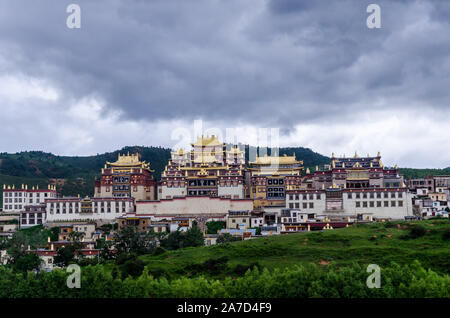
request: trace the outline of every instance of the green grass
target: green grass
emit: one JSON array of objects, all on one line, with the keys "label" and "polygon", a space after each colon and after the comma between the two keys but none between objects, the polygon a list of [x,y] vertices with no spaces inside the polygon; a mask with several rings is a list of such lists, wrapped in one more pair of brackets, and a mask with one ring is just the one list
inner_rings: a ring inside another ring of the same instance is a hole
[{"label": "green grass", "polygon": [[[430,268],[439,273],[450,273],[450,241],[443,239],[443,231],[450,229],[450,222],[447,218],[442,220],[409,221],[367,224],[356,225],[348,228],[316,232],[289,234],[262,238],[207,247],[189,248],[173,251],[169,251],[157,256],[149,255],[140,256],[147,263],[147,267],[154,276],[176,277],[181,276],[195,276],[200,274],[221,277],[238,274],[236,267],[244,268],[256,264],[269,269],[289,267],[296,264],[316,263],[325,266],[331,261],[338,266],[349,266],[353,261],[365,266],[372,263],[382,266],[387,266],[393,261],[399,264],[408,264],[415,260],[419,260],[425,268]],[[222,257],[226,257],[224,266],[220,273],[212,274],[205,269],[204,262],[210,260],[216,260]],[[418,238],[408,238],[409,230],[415,224],[422,224],[427,230],[426,235]]]}]

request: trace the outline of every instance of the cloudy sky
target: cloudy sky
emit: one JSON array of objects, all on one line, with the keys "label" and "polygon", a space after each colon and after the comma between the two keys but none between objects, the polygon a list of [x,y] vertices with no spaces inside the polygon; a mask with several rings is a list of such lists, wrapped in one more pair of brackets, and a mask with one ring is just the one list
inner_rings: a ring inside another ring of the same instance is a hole
[{"label": "cloudy sky", "polygon": [[[197,134],[199,120],[205,133],[215,131],[226,136],[226,128],[243,128],[242,141],[256,142],[257,138],[251,134],[261,128],[278,129],[280,146],[304,146],[324,154],[349,155],[382,152],[384,164],[408,167],[450,167],[450,24],[450,1],[350,0],[309,1],[297,0],[78,0],[67,1],[34,0],[0,0],[0,153],[27,150],[42,150],[62,155],[87,155],[112,151],[127,145],[158,145],[176,148],[182,138],[192,138]],[[381,29],[370,29],[366,27],[367,7],[372,2],[381,6]],[[66,7],[73,2],[81,7],[81,29],[68,29]]]}]

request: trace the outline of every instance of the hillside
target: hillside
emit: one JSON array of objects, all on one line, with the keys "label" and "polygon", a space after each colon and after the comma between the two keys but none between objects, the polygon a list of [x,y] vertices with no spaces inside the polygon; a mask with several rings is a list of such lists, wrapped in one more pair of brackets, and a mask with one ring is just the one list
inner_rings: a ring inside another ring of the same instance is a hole
[{"label": "hillside", "polygon": [[[392,262],[402,265],[410,264],[417,259],[423,266],[439,273],[450,274],[450,250],[449,246],[450,220],[446,219],[408,222],[404,221],[355,225],[347,228],[318,232],[311,232],[281,235],[206,247],[188,248],[172,251],[168,251],[158,256],[146,255],[141,257],[145,262],[150,273],[155,277],[163,276],[173,278],[180,276],[194,277],[198,275],[227,276],[239,275],[255,265],[272,270],[276,268],[286,268],[295,265],[304,265],[312,263],[325,267],[331,264],[340,267],[350,266],[354,261],[363,266],[370,264],[377,264],[382,267],[387,266]],[[413,238],[409,237],[412,227],[418,224],[424,226],[427,232],[424,236]],[[222,269],[214,274],[214,266]]]},{"label": "hillside", "polygon": [[404,168],[400,168],[399,171],[404,177],[408,179],[413,178],[423,178],[428,176],[439,175],[450,175],[450,168],[440,169],[422,169]]}]

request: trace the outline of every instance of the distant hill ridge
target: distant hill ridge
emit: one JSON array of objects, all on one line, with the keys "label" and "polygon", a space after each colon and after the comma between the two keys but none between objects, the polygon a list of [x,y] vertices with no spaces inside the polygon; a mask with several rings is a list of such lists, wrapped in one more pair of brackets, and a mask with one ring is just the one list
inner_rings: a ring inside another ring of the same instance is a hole
[{"label": "distant hill ridge", "polygon": [[[159,176],[170,159],[170,155],[171,149],[159,147],[129,146],[113,152],[84,157],[76,156],[60,156],[38,151],[30,151],[13,154],[8,154],[4,153],[0,154],[0,174],[28,178],[67,178],[82,177],[88,174],[99,174],[106,161],[117,161],[118,154],[131,153],[139,153],[142,160],[149,162],[152,169],[155,170],[155,177],[159,179]],[[298,147],[289,147],[279,149],[280,155],[291,155],[295,154],[297,159],[303,160],[305,166],[321,165],[329,162],[330,158],[317,153],[308,148]],[[249,147],[245,145],[248,159]]]},{"label": "distant hill ridge", "polygon": [[[57,185],[58,192],[64,195],[93,195],[94,180],[100,173],[101,169],[107,161],[113,162],[117,160],[118,154],[133,153],[139,153],[142,160],[149,162],[151,169],[155,170],[154,177],[159,180],[162,172],[167,164],[171,154],[171,149],[160,147],[134,146],[128,146],[116,151],[90,156],[61,156],[39,151],[29,151],[12,154],[4,153],[0,153],[0,185],[5,184],[14,184],[17,186],[24,184],[44,186],[51,182],[56,181],[51,179],[62,179]],[[321,165],[329,162],[330,158],[317,153],[308,148],[298,147],[279,148],[279,155],[291,155],[295,153],[297,159],[304,161],[305,167],[312,167],[316,165]],[[246,157],[248,160],[249,146],[245,146],[246,150]],[[0,191],[0,200],[2,195]]]}]

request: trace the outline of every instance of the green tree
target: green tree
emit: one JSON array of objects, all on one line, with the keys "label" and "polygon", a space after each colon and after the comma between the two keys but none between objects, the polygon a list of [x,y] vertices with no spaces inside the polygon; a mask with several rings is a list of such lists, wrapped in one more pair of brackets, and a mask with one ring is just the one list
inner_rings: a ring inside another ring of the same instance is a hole
[{"label": "green tree", "polygon": [[179,230],[169,233],[165,233],[160,238],[160,243],[163,248],[170,250],[175,250],[181,248],[189,247],[204,246],[204,237],[202,232],[198,226],[194,223],[192,227],[185,232],[179,231]]},{"label": "green tree", "polygon": [[204,238],[203,234],[201,230],[197,225],[193,225],[190,229],[188,229],[184,235],[184,247],[191,247],[204,246]]},{"label": "green tree", "polygon": [[413,238],[417,238],[425,235],[426,233],[426,229],[421,225],[415,225],[411,228],[410,232],[410,236]]},{"label": "green tree", "polygon": [[228,233],[225,233],[221,235],[217,238],[217,244],[227,243],[231,242],[240,241],[243,239],[240,237],[235,237]]},{"label": "green tree", "polygon": [[81,232],[74,231],[69,234],[69,240],[76,242],[81,242],[85,235],[85,233]]},{"label": "green tree", "polygon": [[114,244],[119,254],[124,253],[129,253],[133,252],[139,255],[143,254],[150,253],[157,247],[158,236],[152,231],[145,233],[139,232],[136,228],[132,227],[125,227],[115,234],[114,240]]},{"label": "green tree", "polygon": [[219,230],[224,229],[226,226],[226,222],[222,221],[211,221],[206,223],[207,230],[207,234],[217,234]]},{"label": "green tree", "polygon": [[60,266],[65,267],[72,263],[74,263],[75,259],[75,252],[77,251],[76,247],[72,244],[67,246],[59,248],[57,252],[57,254],[54,258],[54,261],[56,265]]},{"label": "green tree", "polygon": [[42,261],[38,255],[32,253],[29,253],[22,255],[17,258],[14,265],[14,269],[21,272],[25,272],[34,270],[38,270]]}]

